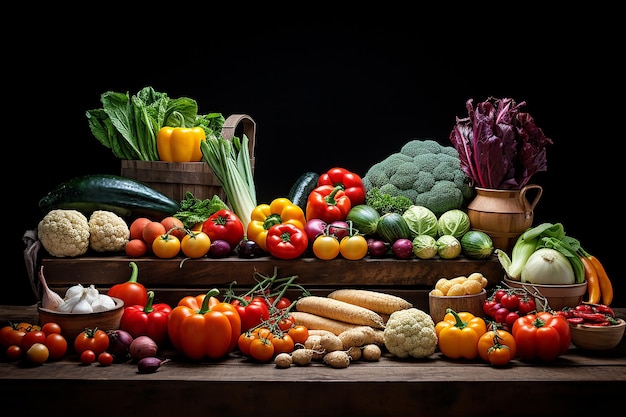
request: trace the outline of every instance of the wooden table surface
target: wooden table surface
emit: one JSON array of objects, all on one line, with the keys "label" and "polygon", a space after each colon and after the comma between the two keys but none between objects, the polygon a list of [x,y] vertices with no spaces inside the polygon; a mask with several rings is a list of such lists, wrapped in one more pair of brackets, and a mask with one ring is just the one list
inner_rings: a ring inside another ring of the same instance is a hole
[{"label": "wooden table surface", "polygon": [[[36,366],[26,366],[20,363],[0,361],[0,398],[19,405],[11,415],[48,415],[50,404],[90,415],[112,415],[132,411],[147,415],[235,415],[287,413],[294,416],[313,415],[344,415],[367,416],[400,415],[431,415],[435,414],[477,416],[579,415],[583,412],[598,412],[623,408],[623,394],[626,390],[626,337],[614,350],[599,352],[583,352],[572,346],[566,354],[549,363],[526,363],[515,359],[505,368],[495,368],[479,361],[449,360],[436,353],[425,359],[399,359],[386,354],[377,362],[356,361],[345,369],[334,369],[317,362],[309,366],[278,369],[272,364],[254,363],[234,353],[224,360],[191,362],[171,352],[163,352],[158,356],[171,359],[154,374],[139,374],[135,363],[117,363],[108,367],[80,365],[77,357],[69,353],[63,360]],[[0,321],[38,321],[35,306],[0,306]],[[626,317],[626,309],[617,309],[618,317]]]}]

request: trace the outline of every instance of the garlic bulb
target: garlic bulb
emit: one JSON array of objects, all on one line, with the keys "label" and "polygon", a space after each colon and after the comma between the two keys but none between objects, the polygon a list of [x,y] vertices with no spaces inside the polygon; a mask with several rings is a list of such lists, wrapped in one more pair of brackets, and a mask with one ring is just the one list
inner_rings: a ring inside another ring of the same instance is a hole
[{"label": "garlic bulb", "polygon": [[43,274],[43,266],[41,266],[39,273],[39,279],[42,285],[43,290],[42,299],[42,307],[48,309],[52,310],[56,310],[64,301],[62,297],[48,287],[47,283]]}]

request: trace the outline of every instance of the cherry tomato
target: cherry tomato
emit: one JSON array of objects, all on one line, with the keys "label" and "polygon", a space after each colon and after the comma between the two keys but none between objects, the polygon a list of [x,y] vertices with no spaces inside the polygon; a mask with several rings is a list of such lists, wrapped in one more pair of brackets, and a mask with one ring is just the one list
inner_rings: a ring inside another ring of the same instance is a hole
[{"label": "cherry tomato", "polygon": [[246,356],[250,356],[250,346],[251,342],[257,338],[255,333],[248,331],[244,331],[246,332],[241,333],[238,339],[238,347],[242,354]]},{"label": "cherry tomato", "polygon": [[519,305],[519,298],[515,293],[511,292],[505,292],[507,293],[503,295],[500,300],[500,304],[504,307],[506,308],[510,311],[514,311],[518,309]]},{"label": "cherry tomato", "polygon": [[167,259],[172,258],[178,255],[181,249],[181,243],[179,239],[175,236],[170,234],[165,234],[156,238],[152,243],[152,250],[155,256],[160,258]]},{"label": "cherry tomato", "polygon": [[46,335],[43,331],[39,330],[29,331],[22,337],[21,346],[24,351],[28,351],[29,348],[35,343],[41,343],[45,345]]},{"label": "cherry tomato", "polygon": [[181,250],[187,257],[192,258],[200,258],[208,254],[211,246],[211,239],[205,232],[199,231],[197,232],[190,232],[184,236],[181,242]]},{"label": "cherry tomato", "polygon": [[275,348],[270,339],[261,337],[253,340],[250,344],[250,357],[260,362],[267,362],[271,360],[274,355]]},{"label": "cherry tomato", "polygon": [[528,295],[521,297],[520,301],[519,308],[518,306],[520,316],[523,316],[533,312],[536,311],[536,302],[534,298]]},{"label": "cherry tomato", "polygon": [[510,311],[504,307],[499,307],[494,313],[493,317],[496,322],[502,324],[506,323],[506,318]]},{"label": "cherry tomato", "polygon": [[23,354],[23,351],[21,347],[17,345],[12,345],[8,347],[7,347],[5,352],[8,360],[12,360],[13,361],[17,360],[21,358]]},{"label": "cherry tomato", "polygon": [[489,356],[490,349],[498,344],[508,346],[510,357],[509,359],[513,359],[516,354],[516,342],[511,332],[501,329],[495,328],[493,325],[490,330],[489,330],[480,337],[478,341],[478,352],[480,357],[486,362],[491,363]]},{"label": "cherry tomato", "polygon": [[294,351],[295,345],[294,341],[288,333],[285,333],[277,337],[276,334],[271,340],[272,345],[273,343],[274,349],[274,354],[283,353],[290,353]]},{"label": "cherry tomato", "polygon": [[41,329],[46,335],[47,336],[54,333],[60,334],[61,332],[61,327],[58,323],[52,322],[48,322],[43,324]]},{"label": "cherry tomato", "polygon": [[282,318],[278,321],[278,325],[281,331],[286,332],[295,324],[295,322],[294,318],[290,315]]},{"label": "cherry tomato", "polygon": [[513,325],[515,322],[520,316],[518,312],[516,311],[512,311],[507,314],[505,318],[505,322],[508,328],[508,329],[512,329]]},{"label": "cherry tomato", "polygon": [[96,355],[95,352],[89,349],[86,349],[80,353],[80,360],[83,365],[89,365],[93,363],[96,359]]},{"label": "cherry tomato", "polygon": [[296,325],[294,326],[288,330],[288,334],[293,338],[294,343],[298,343],[303,344],[305,343],[309,336],[308,328],[306,326],[302,325]]},{"label": "cherry tomato", "polygon": [[313,252],[317,258],[324,260],[330,260],[335,258],[339,255],[340,251],[340,243],[338,239],[334,236],[326,235],[319,235],[313,242],[312,248]]},{"label": "cherry tomato", "polygon": [[26,352],[26,357],[29,362],[36,364],[41,364],[45,362],[49,357],[49,350],[46,345],[42,343],[36,342],[30,346]]},{"label": "cherry tomato", "polygon": [[113,355],[110,353],[105,351],[105,352],[100,353],[97,358],[97,359],[101,366],[110,366],[113,362]]},{"label": "cherry tomato", "polygon": [[67,351],[68,346],[67,341],[64,336],[59,333],[51,333],[46,336],[44,344],[48,347],[50,354],[50,360],[58,360],[64,357]]},{"label": "cherry tomato", "polygon": [[495,299],[487,298],[483,304],[483,312],[488,316],[492,318],[493,318],[493,315],[494,307],[498,306],[499,309],[499,304]]},{"label": "cherry tomato", "polygon": [[510,347],[503,345],[499,344],[494,346],[488,350],[488,361],[491,365],[498,366],[502,366],[506,365],[510,362],[512,358],[511,351]]},{"label": "cherry tomato", "polygon": [[343,257],[350,260],[358,260],[363,258],[367,255],[368,249],[368,245],[367,241],[365,237],[361,235],[355,235],[353,236],[347,236],[342,239],[340,243],[340,252]]},{"label": "cherry tomato", "polygon": [[494,292],[493,297],[493,298],[496,302],[500,303],[501,300],[503,296],[507,294],[507,290],[503,289],[498,289]]},{"label": "cherry tomato", "polygon": [[109,345],[109,337],[106,332],[98,328],[90,329],[87,328],[76,336],[74,343],[75,350],[79,355],[86,350],[92,350],[96,356],[108,349]]}]

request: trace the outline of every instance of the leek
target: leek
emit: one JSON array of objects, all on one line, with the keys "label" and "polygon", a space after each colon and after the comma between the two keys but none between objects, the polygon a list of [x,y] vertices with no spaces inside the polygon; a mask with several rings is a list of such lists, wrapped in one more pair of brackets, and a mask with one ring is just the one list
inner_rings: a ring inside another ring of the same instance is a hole
[{"label": "leek", "polygon": [[210,134],[201,144],[203,159],[209,166],[218,179],[224,189],[229,205],[242,222],[245,231],[251,220],[251,213],[257,207],[256,190],[252,173],[248,144],[249,138],[244,134],[240,143],[238,138],[234,137],[233,141]]}]

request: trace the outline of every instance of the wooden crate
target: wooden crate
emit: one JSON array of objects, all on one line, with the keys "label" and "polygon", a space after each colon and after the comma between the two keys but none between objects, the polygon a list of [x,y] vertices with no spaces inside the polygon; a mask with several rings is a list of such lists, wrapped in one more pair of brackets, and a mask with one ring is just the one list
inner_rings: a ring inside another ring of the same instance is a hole
[{"label": "wooden crate", "polygon": [[[221,184],[206,162],[173,162],[155,161],[121,160],[121,176],[137,180],[145,184],[167,196],[177,201],[182,201],[189,190],[197,199],[209,199],[216,195],[226,202],[227,198]],[[249,140],[248,144],[251,166],[254,172],[255,159],[254,152],[255,147],[256,125],[254,121],[250,116],[242,114],[234,114],[225,119],[221,135],[226,139],[231,140],[240,126]]]},{"label": "wooden crate", "polygon": [[[139,270],[138,280],[155,293],[155,301],[176,304],[183,296],[200,294],[214,288],[224,291],[237,281],[232,288],[236,291],[252,288],[258,278],[255,274],[273,275],[275,270],[279,277],[298,275],[295,282],[316,295],[325,295],[337,288],[357,288],[384,291],[404,298],[425,311],[429,311],[428,293],[440,277],[448,278],[480,272],[487,278],[491,286],[499,285],[505,273],[495,255],[485,260],[472,260],[461,257],[454,260],[433,259],[427,260],[400,260],[392,258],[366,258],[356,261],[339,258],[328,261],[311,258],[301,258],[294,260],[281,260],[270,256],[251,259],[242,259],[235,257],[216,259],[209,258],[189,259],[181,263],[182,259],[136,258],[121,256],[83,256],[75,258],[45,258],[40,262],[44,267],[46,279],[51,288],[61,294],[74,284],[93,284],[104,293],[113,285],[127,281],[131,275],[130,261],[136,262]],[[292,291],[289,296],[299,295]]]}]

